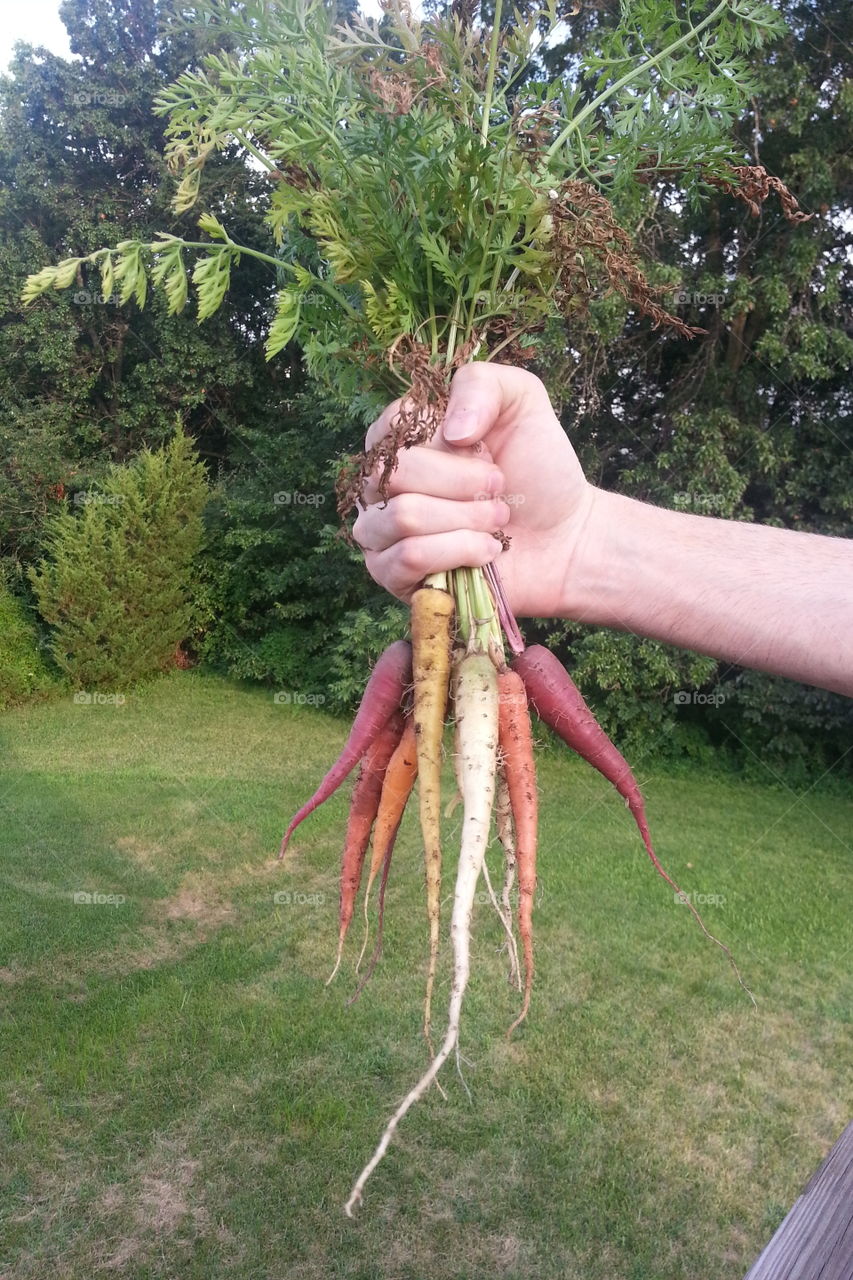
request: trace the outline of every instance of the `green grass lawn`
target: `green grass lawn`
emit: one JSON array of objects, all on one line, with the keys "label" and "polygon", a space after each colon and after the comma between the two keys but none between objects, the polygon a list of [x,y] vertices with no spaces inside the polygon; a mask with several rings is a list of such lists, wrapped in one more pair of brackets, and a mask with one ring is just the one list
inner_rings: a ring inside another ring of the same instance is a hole
[{"label": "green grass lawn", "polygon": [[[284,867],[274,860],[284,820],[312,790],[341,745],[346,727],[310,709],[274,704],[272,694],[179,672],[116,707],[54,702],[0,717],[0,999],[2,1003],[2,1236],[0,1274],[5,1280],[194,1277],[251,1280],[545,1280],[739,1280],[851,1115],[851,798],[696,777],[643,777],[659,857],[686,891],[714,897],[703,909],[708,927],[730,946],[759,1004],[755,1010],[725,960],[650,866],[626,809],[599,776],[566,754],[543,752],[536,986],[529,1022],[507,1042],[519,995],[507,986],[499,925],[487,904],[476,906],[472,974],[461,1035],[470,1100],[454,1068],[405,1120],[354,1221],[341,1210],[390,1113],[426,1065],[420,1026],[426,954],[421,858],[414,815],[406,815],[389,882],[384,955],[369,987],[350,1008],[358,926],[335,984],[325,987],[337,939],[337,869],[347,796],[341,795],[303,826]],[[450,982],[447,953],[434,1006],[439,1031]],[[448,892],[459,812],[446,822]],[[74,902],[82,892],[116,901]]]}]

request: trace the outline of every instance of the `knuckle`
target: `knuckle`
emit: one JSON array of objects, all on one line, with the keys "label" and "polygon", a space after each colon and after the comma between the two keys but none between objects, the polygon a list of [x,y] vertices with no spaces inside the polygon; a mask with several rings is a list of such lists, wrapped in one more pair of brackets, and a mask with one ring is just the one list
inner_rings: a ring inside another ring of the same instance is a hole
[{"label": "knuckle", "polygon": [[544,385],[539,377],[529,370],[513,366],[513,372],[518,381],[519,385],[530,389],[543,387]]},{"label": "knuckle", "polygon": [[380,586],[387,590],[394,590],[389,581],[388,574],[384,569],[382,558],[376,553],[365,550],[365,566],[371,578]]},{"label": "knuckle", "polygon": [[421,505],[413,495],[403,494],[393,498],[390,504],[393,512],[394,527],[399,538],[404,539],[410,538],[422,532],[423,528]]},{"label": "knuckle", "polygon": [[488,382],[492,379],[494,366],[481,361],[472,361],[460,366],[453,375],[453,382],[457,384],[466,384],[471,385]]},{"label": "knuckle", "polygon": [[382,466],[381,461],[377,461],[373,468],[366,477],[362,487],[361,500],[364,505],[367,506],[380,502],[380,488],[382,473]]},{"label": "knuckle", "polygon": [[385,565],[383,574],[381,579],[377,579],[384,588],[399,599],[408,600],[419,582],[419,573],[406,571],[398,562],[392,560]]},{"label": "knuckle", "polygon": [[416,539],[409,538],[401,541],[396,549],[396,556],[399,573],[402,580],[409,581],[422,576],[423,566],[423,559],[422,548]]},{"label": "knuckle", "polygon": [[486,500],[475,500],[471,505],[472,512],[471,527],[477,531],[488,531],[506,522],[508,518],[507,510],[502,503],[490,498]]},{"label": "knuckle", "polygon": [[501,543],[490,533],[483,532],[474,536],[472,548],[472,554],[476,555],[478,564],[485,565],[495,559],[501,550]]},{"label": "knuckle", "polygon": [[364,550],[367,532],[364,512],[360,511],[355,520],[352,527],[352,536],[358,545]]}]

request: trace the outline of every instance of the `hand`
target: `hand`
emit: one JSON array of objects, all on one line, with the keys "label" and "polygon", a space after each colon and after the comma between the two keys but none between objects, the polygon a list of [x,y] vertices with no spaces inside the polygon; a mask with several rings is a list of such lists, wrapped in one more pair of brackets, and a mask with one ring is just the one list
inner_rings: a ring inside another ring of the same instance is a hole
[{"label": "hand", "polygon": [[[528,372],[484,362],[465,365],[453,376],[446,418],[429,445],[402,450],[390,481],[389,500],[383,504],[375,478],[369,480],[354,531],[374,580],[405,601],[429,573],[497,561],[515,615],[581,619],[853,696],[853,541],[665,510],[589,485],[540,381]],[[384,437],[400,402],[390,405],[368,431],[368,449]],[[513,541],[505,553],[491,532],[503,528]]]},{"label": "hand", "polygon": [[[531,373],[509,366],[478,362],[461,367],[453,378],[446,417],[428,445],[401,450],[397,466],[390,479],[388,503],[383,503],[374,476],[363,494],[368,507],[359,513],[353,531],[372,577],[394,595],[406,601],[427,574],[497,561],[511,607],[518,616],[553,616],[566,613],[571,596],[572,565],[597,491],[586,480],[573,449],[551,405],[543,383]],[[385,437],[400,401],[390,404],[366,434],[367,449]],[[502,529],[512,540],[506,552],[492,533]]]}]

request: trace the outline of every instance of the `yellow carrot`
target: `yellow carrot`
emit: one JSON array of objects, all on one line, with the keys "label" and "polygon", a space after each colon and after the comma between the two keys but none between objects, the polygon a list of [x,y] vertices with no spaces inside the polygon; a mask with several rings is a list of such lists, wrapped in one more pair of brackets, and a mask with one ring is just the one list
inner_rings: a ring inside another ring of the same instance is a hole
[{"label": "yellow carrot", "polygon": [[440,912],[441,858],[440,825],[441,803],[440,780],[442,761],[442,738],[448,696],[454,609],[453,596],[441,589],[427,585],[414,593],[411,608],[411,621],[413,656],[414,704],[413,711],[416,737],[421,829],[424,846],[430,950],[424,1013],[424,1036],[430,1041],[431,1003],[438,953]]}]

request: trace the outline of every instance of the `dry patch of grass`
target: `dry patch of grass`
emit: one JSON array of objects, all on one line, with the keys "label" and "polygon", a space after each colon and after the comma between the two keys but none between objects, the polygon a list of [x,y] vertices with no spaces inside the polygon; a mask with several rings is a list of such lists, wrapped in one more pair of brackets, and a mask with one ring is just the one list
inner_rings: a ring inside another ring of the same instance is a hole
[{"label": "dry patch of grass", "polygon": [[123,856],[128,858],[134,865],[146,870],[160,869],[163,865],[168,863],[170,854],[166,847],[156,841],[144,840],[135,835],[119,836],[115,841],[115,846]]},{"label": "dry patch of grass", "polygon": [[223,900],[215,881],[210,877],[189,873],[184,879],[177,893],[171,897],[156,904],[156,911],[167,921],[189,921],[198,926],[199,941],[205,940],[209,930],[218,928],[235,918],[234,904]]},{"label": "dry patch of grass", "polygon": [[200,1161],[189,1157],[176,1140],[160,1141],[126,1182],[109,1184],[103,1191],[96,1209],[105,1229],[104,1255],[99,1261],[99,1269],[106,1271],[124,1271],[130,1262],[136,1262],[180,1237],[179,1243],[188,1246],[200,1235],[210,1231],[210,1217],[201,1200],[203,1180],[199,1178]]},{"label": "dry patch of grass", "polygon": [[[150,971],[185,958],[191,951],[209,939],[209,928],[202,927],[167,935],[161,927],[144,924],[122,939],[120,948],[112,947],[93,951],[84,958],[75,953],[58,953],[28,968],[10,972],[11,976],[4,985],[11,986],[30,981],[47,983],[57,995],[65,999],[78,1002],[86,1000],[90,978],[117,979],[142,971]],[[171,919],[178,920],[190,918],[179,914],[178,900],[170,900],[175,906],[176,914]]]}]

